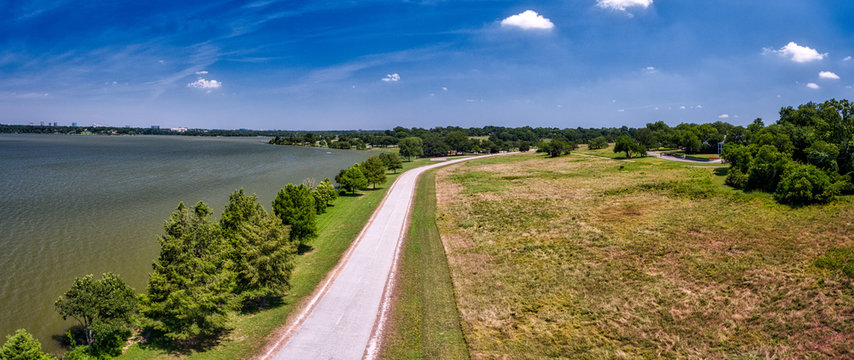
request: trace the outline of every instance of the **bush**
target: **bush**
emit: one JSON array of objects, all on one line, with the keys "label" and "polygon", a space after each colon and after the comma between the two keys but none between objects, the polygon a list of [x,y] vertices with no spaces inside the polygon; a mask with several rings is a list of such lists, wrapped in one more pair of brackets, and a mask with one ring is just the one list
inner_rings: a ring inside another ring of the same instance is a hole
[{"label": "bush", "polygon": [[94,325],[92,329],[95,334],[95,340],[90,347],[89,353],[98,357],[113,356],[117,356],[122,353],[122,349],[126,344],[132,333],[131,330],[123,326],[114,325],[101,323]]},{"label": "bush", "polygon": [[739,170],[740,173],[745,174],[749,171],[750,164],[753,159],[749,150],[746,146],[742,145],[728,143],[724,147],[722,157],[731,164],[731,169]]},{"label": "bush", "polygon": [[593,150],[602,149],[608,147],[608,143],[607,139],[603,136],[599,136],[599,137],[591,139],[589,142],[588,147],[589,150]]},{"label": "bush", "polygon": [[729,171],[725,181],[727,185],[740,189],[745,189],[747,185],[748,181],[748,175],[744,173],[738,168],[732,167]]},{"label": "bush", "polygon": [[748,179],[747,188],[762,190],[768,192],[774,192],[789,161],[788,158],[778,151],[774,146],[768,145],[764,145],[759,150],[751,163],[748,173]]},{"label": "bush", "polygon": [[800,204],[823,203],[827,202],[833,199],[836,194],[836,187],[833,186],[828,175],[813,165],[794,164],[788,167],[780,181],[775,194],[775,198],[781,202],[791,204]]}]

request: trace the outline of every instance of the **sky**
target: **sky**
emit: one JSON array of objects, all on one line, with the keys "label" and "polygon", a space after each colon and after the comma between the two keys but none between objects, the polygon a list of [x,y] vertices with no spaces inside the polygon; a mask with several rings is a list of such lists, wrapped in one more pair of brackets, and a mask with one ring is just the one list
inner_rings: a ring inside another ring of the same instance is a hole
[{"label": "sky", "polygon": [[776,121],[781,107],[834,98],[854,99],[854,1],[686,0],[429,1],[288,1],[266,0],[147,1],[2,0],[0,14],[0,124],[48,123],[113,126],[330,130],[449,126],[638,127],[660,120],[669,124],[723,121],[743,125],[760,116],[767,124]]}]

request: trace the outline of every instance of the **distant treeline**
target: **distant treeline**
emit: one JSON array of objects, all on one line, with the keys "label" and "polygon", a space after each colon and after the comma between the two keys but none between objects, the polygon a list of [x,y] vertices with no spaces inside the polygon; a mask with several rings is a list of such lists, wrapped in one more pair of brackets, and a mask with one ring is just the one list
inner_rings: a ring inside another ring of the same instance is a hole
[{"label": "distant treeline", "polygon": [[[219,129],[195,129],[145,128],[96,126],[58,126],[36,125],[12,125],[0,124],[0,133],[11,134],[79,134],[102,135],[165,135],[198,136],[259,136],[272,137],[279,136],[288,137],[305,135],[308,131],[284,130],[261,130],[241,129],[237,130]],[[336,130],[334,131],[315,131],[311,133],[324,135],[354,134],[359,134],[361,130]],[[368,133],[380,132],[376,130],[367,130]]]},{"label": "distant treeline", "polygon": [[270,141],[271,144],[286,145],[316,146],[343,149],[364,149],[368,147],[389,147],[398,146],[406,139],[420,138],[422,146],[420,154],[412,154],[412,156],[437,156],[452,153],[471,153],[508,151],[534,146],[545,139],[560,140],[574,144],[587,143],[594,138],[604,138],[611,142],[623,135],[632,136],[635,130],[624,126],[620,128],[569,128],[565,129],[534,127],[529,126],[514,128],[488,126],[480,128],[438,127],[430,129],[397,127],[391,130],[356,133],[342,133],[328,132],[324,134],[311,132],[276,137]]}]

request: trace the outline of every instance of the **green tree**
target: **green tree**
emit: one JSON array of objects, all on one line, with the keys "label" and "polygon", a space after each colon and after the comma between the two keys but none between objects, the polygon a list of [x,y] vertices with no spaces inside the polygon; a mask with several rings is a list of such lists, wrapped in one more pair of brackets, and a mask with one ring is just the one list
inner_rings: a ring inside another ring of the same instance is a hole
[{"label": "green tree", "polygon": [[530,149],[530,144],[526,141],[520,141],[518,144],[518,150],[521,152],[528,152]]},{"label": "green tree", "polygon": [[281,219],[259,207],[247,220],[240,223],[231,240],[234,259],[236,278],[236,293],[240,295],[244,301],[261,300],[261,305],[266,307],[266,299],[270,296],[282,296],[290,286],[289,281],[293,267],[293,257],[297,250],[297,245],[289,239],[288,228],[283,226]]},{"label": "green tree", "polygon": [[401,160],[397,153],[385,152],[379,155],[383,163],[386,168],[395,172],[399,169],[403,168]]},{"label": "green tree", "polygon": [[590,140],[588,145],[588,149],[592,150],[603,149],[607,147],[608,147],[608,143],[607,139],[603,136],[599,136]]},{"label": "green tree", "polygon": [[335,179],[344,191],[354,193],[358,190],[366,187],[369,182],[361,170],[361,166],[358,164],[354,164],[353,166],[347,169],[342,169],[336,177]]},{"label": "green tree", "polygon": [[406,157],[410,161],[413,156],[415,157],[420,156],[424,153],[423,146],[423,140],[418,137],[406,137],[398,143],[400,155]]},{"label": "green tree", "polygon": [[0,349],[0,360],[51,360],[55,359],[54,357],[42,352],[42,344],[24,329],[18,329],[13,336],[7,336],[6,341]]},{"label": "green tree", "polygon": [[722,157],[728,161],[731,165],[730,169],[737,170],[745,175],[748,171],[752,160],[752,155],[747,146],[727,143],[724,147]]},{"label": "green tree", "polygon": [[289,239],[302,245],[306,245],[312,240],[317,237],[317,226],[316,221],[317,211],[312,193],[308,186],[304,185],[299,185],[287,184],[285,188],[281,188],[273,202],[273,210],[275,215],[279,217],[284,225],[290,226]]},{"label": "green tree", "polygon": [[446,134],[443,139],[450,149],[456,152],[465,152],[471,149],[471,142],[467,136],[464,132],[459,130],[454,130],[456,131],[451,131]]},{"label": "green tree", "polygon": [[638,147],[635,141],[630,137],[626,135],[622,135],[617,138],[615,144],[614,153],[625,152],[627,158],[632,158],[632,153],[637,151]]},{"label": "green tree", "polygon": [[76,320],[82,326],[88,346],[95,342],[95,334],[92,326],[99,324],[107,324],[115,326],[121,326],[128,323],[136,309],[137,302],[134,290],[124,283],[118,275],[111,273],[104,273],[102,278],[96,281],[91,274],[76,279],[70,289],[55,301],[55,308],[64,320],[70,317]]},{"label": "green tree", "polygon": [[382,161],[377,155],[369,157],[362,165],[362,168],[365,176],[368,182],[372,184],[375,190],[378,183],[382,183],[386,181],[386,169]]},{"label": "green tree", "polygon": [[258,212],[261,205],[257,203],[257,195],[247,196],[242,188],[229,195],[229,201],[220,219],[220,224],[223,231],[227,236],[232,232],[237,230],[239,224],[245,221]]},{"label": "green tree", "polygon": [[319,198],[324,204],[324,208],[329,206],[329,203],[337,198],[337,193],[334,186],[329,178],[325,178],[321,183],[317,185],[315,191],[319,196],[315,198]]},{"label": "green tree", "polygon": [[568,154],[570,151],[569,149],[570,147],[568,143],[561,139],[554,139],[548,143],[544,143],[542,147],[544,152],[548,153],[552,157],[558,157],[564,154]]},{"label": "green tree", "polygon": [[144,316],[143,324],[150,327],[168,339],[186,344],[193,341],[217,338],[228,329],[228,313],[236,307],[236,298],[234,294],[235,276],[231,270],[233,266],[227,255],[228,249],[219,224],[211,220],[211,209],[204,202],[199,202],[190,210],[181,202],[165,224],[165,234],[159,237],[161,248],[160,256],[153,265],[154,271],[150,273],[146,293],[140,296],[140,314]]}]

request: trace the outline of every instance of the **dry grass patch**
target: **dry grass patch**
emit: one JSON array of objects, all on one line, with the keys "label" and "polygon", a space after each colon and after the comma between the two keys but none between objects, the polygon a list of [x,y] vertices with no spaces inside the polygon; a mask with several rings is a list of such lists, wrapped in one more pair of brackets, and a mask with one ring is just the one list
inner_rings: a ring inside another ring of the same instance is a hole
[{"label": "dry grass patch", "polygon": [[853,246],[854,207],[847,198],[835,204],[792,209],[775,203],[767,194],[747,194],[725,187],[711,168],[651,159],[636,159],[632,162],[577,156],[547,159],[533,153],[473,161],[442,169],[437,174],[437,221],[447,253],[466,338],[473,358],[697,358],[854,358],[854,290],[845,272],[818,268],[815,261],[830,249]]}]

